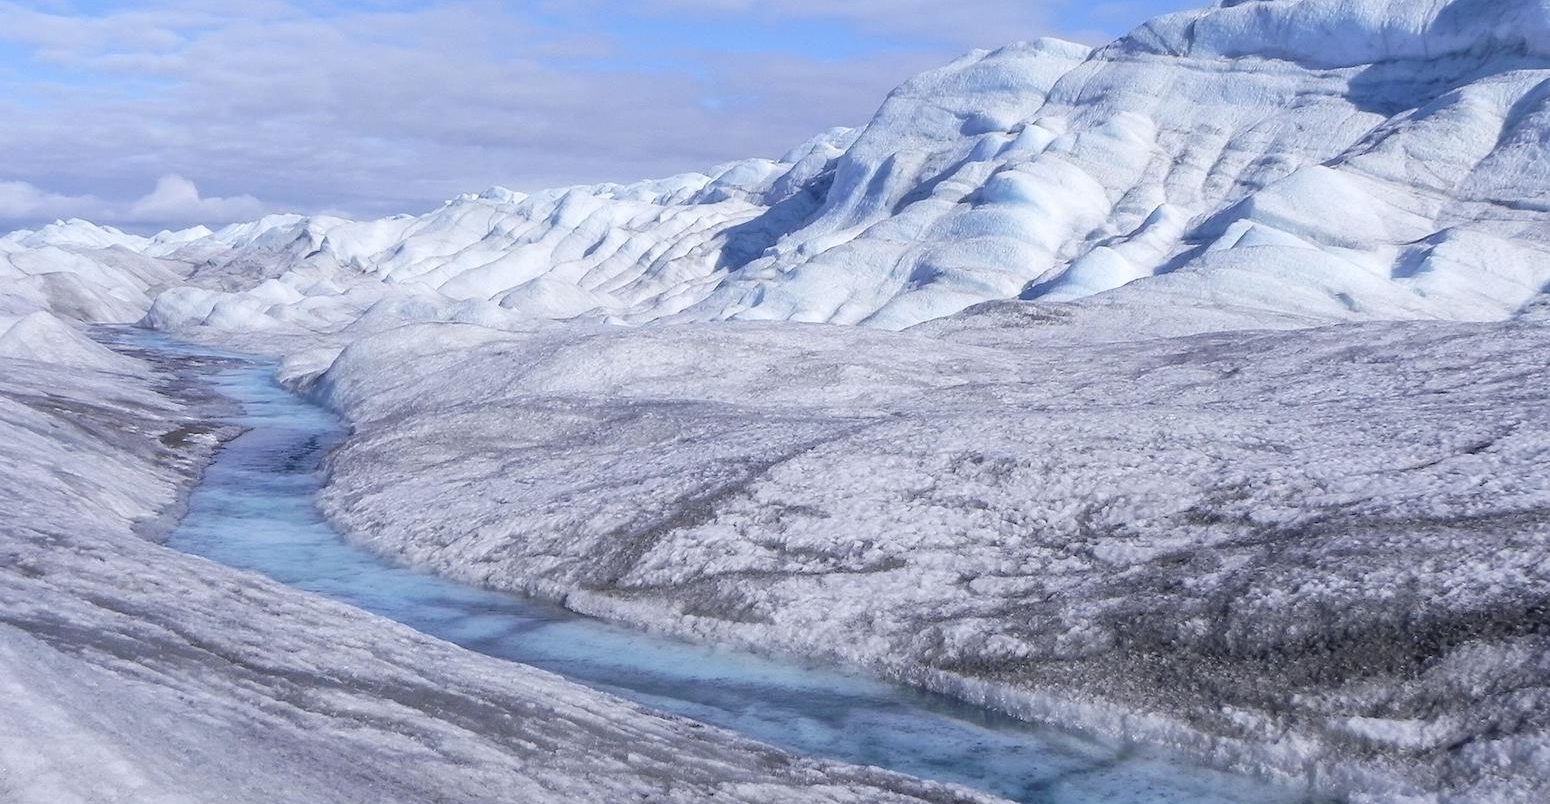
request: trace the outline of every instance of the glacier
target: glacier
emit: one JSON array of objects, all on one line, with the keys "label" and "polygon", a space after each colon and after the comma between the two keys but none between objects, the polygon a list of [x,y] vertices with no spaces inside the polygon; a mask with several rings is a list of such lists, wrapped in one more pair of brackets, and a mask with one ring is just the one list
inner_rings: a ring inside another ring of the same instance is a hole
[{"label": "glacier", "polygon": [[[653,181],[463,195],[428,213],[362,221],[302,214],[142,237],[76,219],[0,237],[0,360],[36,372],[66,364],[82,377],[129,377],[137,371],[83,335],[82,324],[138,324],[192,340],[284,358],[281,379],[346,416],[353,431],[331,458],[322,509],[354,541],[401,562],[664,633],[839,661],[1033,718],[1186,750],[1220,763],[1361,800],[1532,801],[1550,782],[1550,629],[1545,349],[1550,333],[1550,0],[1231,0],[1154,20],[1099,48],[1046,39],[973,53],[896,88],[865,127],[829,130],[784,154]],[[150,393],[129,379],[100,380],[82,398],[107,399]]]}]

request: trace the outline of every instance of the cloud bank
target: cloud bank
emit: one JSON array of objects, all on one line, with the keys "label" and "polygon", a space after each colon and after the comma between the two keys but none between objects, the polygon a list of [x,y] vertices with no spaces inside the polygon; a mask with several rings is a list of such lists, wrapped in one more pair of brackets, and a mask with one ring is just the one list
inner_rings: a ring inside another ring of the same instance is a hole
[{"label": "cloud bank", "polygon": [[68,195],[48,192],[26,182],[0,182],[0,219],[35,221],[77,217],[100,223],[130,226],[136,228],[179,228],[193,222],[221,224],[254,219],[268,212],[270,208],[254,196],[203,197],[194,182],[177,175],[167,175],[160,178],[151,192],[127,202],[114,202],[91,195]]}]

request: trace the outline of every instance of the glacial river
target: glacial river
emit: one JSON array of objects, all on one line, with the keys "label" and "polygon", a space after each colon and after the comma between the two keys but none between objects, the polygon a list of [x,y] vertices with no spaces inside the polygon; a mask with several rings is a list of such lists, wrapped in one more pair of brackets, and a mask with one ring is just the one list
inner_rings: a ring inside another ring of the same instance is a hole
[{"label": "glacial river", "polygon": [[[250,429],[221,451],[190,498],[188,514],[169,539],[170,546],[356,606],[475,651],[538,667],[641,704],[733,730],[799,754],[821,756],[961,784],[1023,802],[1295,802],[1304,795],[1257,780],[1209,770],[1154,750],[1101,741],[1066,731],[1035,725],[944,697],[842,671],[676,641],[590,619],[541,601],[475,588],[394,565],[345,541],[320,515],[313,500],[323,481],[322,459],[344,435],[340,421],[324,409],[286,392],[272,380],[273,363],[245,360],[213,363],[206,379],[243,409],[231,421]],[[149,334],[133,334],[115,339],[166,353],[211,354]]]}]

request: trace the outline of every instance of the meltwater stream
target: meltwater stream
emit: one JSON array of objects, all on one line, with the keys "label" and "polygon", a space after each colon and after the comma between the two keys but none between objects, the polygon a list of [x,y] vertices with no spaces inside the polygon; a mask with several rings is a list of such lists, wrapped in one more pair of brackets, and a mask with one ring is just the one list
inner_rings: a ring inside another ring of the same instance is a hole
[{"label": "meltwater stream", "polygon": [[[475,651],[539,667],[640,703],[736,731],[797,753],[883,767],[921,777],[958,783],[1023,802],[1287,802],[1303,800],[1299,794],[1255,780],[1205,769],[1153,752],[1034,725],[943,697],[842,672],[656,637],[580,616],[546,603],[464,585],[397,566],[343,540],[320,515],[313,500],[322,483],[322,458],[342,436],[341,424],[330,413],[286,392],[272,380],[273,364],[229,360],[211,362],[210,383],[244,409],[230,421],[251,428],[221,451],[190,498],[188,514],[168,540],[171,546],[357,606]],[[119,339],[127,345],[192,356],[215,353],[138,333]]]}]

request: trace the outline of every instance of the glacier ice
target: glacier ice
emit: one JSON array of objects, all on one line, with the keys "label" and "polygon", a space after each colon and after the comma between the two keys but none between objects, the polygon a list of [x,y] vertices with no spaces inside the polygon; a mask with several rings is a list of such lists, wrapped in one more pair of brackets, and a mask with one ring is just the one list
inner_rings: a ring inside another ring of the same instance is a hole
[{"label": "glacier ice", "polygon": [[1189,748],[1231,763],[1370,798],[1530,800],[1547,782],[1546,425],[1542,412],[1550,278],[1550,3],[1545,0],[1231,0],[1161,18],[1097,49],[1049,39],[973,53],[898,87],[863,128],[829,130],[786,154],[653,181],[463,195],[428,213],[364,221],[298,215],[143,237],[76,220],[0,237],[0,361],[71,363],[104,377],[130,371],[80,337],[74,322],[133,323],[287,358],[281,375],[349,416],[356,431],[334,458],[324,507],[362,545],[464,580],[548,596],[574,608],[681,635],[830,656],[1027,715]]},{"label": "glacier ice", "polygon": [[418,324],[355,340],[311,386],[351,420],[353,435],[333,457],[323,510],[358,542],[402,561],[474,583],[551,597],[579,610],[696,638],[835,658],[1035,717],[1173,745],[1346,792],[1450,792],[1484,800],[1521,797],[1544,784],[1550,646],[1546,634],[1550,423],[1543,414],[1550,329],[1534,319],[1503,324],[1373,323],[1288,332],[1230,332],[1123,344],[1063,342],[1059,324],[995,321],[923,335],[756,323],[502,333],[472,325]]}]

